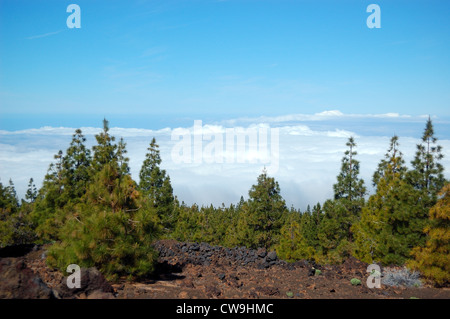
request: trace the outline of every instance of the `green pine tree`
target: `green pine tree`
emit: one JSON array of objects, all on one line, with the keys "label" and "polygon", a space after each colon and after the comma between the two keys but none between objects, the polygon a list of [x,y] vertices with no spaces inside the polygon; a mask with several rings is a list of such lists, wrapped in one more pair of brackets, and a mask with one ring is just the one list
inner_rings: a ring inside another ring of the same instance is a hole
[{"label": "green pine tree", "polygon": [[[360,203],[363,199],[366,193],[366,189],[364,185],[364,180],[359,178],[359,171],[360,163],[354,157],[358,154],[355,150],[356,146],[357,146],[352,136],[345,145],[348,147],[342,160],[341,170],[337,178],[337,183],[333,185],[334,193],[334,199],[338,200],[340,199],[344,199],[351,203]],[[356,215],[360,209],[360,205],[352,209],[356,209]]]},{"label": "green pine tree", "polygon": [[434,129],[431,119],[429,118],[426,124],[421,143],[417,145],[417,150],[414,158],[412,162],[412,170],[408,171],[406,178],[407,180],[415,189],[424,193],[422,204],[424,211],[428,212],[431,207],[436,203],[438,192],[442,189],[446,182],[443,174],[444,168],[440,162],[443,158],[442,147],[436,144],[438,139],[434,136]]},{"label": "green pine tree", "polygon": [[52,246],[49,252],[48,262],[51,266],[59,268],[64,271],[68,264],[74,263],[87,267],[95,266],[110,279],[114,280],[121,276],[126,276],[130,278],[147,276],[153,271],[157,255],[151,245],[160,232],[160,222],[155,211],[145,206],[136,184],[124,169],[126,161],[123,154],[127,153],[123,141],[120,146],[111,143],[116,139],[109,135],[107,122],[105,119],[103,132],[96,136],[98,143],[94,148],[94,159],[93,164],[96,168],[91,170],[91,181],[87,190],[80,203],[74,206],[72,211],[67,217],[59,234],[61,241]]},{"label": "green pine tree", "polygon": [[26,201],[29,203],[34,203],[37,197],[37,189],[34,183],[34,182],[33,178],[30,178],[27,190],[25,196]]},{"label": "green pine tree", "polygon": [[427,235],[427,241],[425,247],[417,247],[413,249],[412,254],[415,258],[409,262],[409,266],[420,271],[426,277],[434,281],[437,285],[444,286],[450,285],[450,184],[446,184],[438,195],[438,199],[436,203],[430,210],[429,218],[430,220],[429,224],[424,230]]},{"label": "green pine tree", "polygon": [[10,178],[9,185],[4,187],[0,181],[0,247],[11,245],[31,243],[34,239],[34,233],[29,216],[29,211],[25,205],[20,206],[15,189],[14,184]]},{"label": "green pine tree", "polygon": [[156,142],[155,138],[153,138],[148,149],[145,159],[141,168],[139,178],[140,176],[139,188],[147,199],[149,205],[157,211],[167,233],[173,230],[177,217],[175,208],[176,202],[170,180],[170,176],[166,175],[166,171],[160,168],[161,163],[162,161],[160,155],[159,146]]},{"label": "green pine tree", "polygon": [[411,247],[423,245],[424,239],[422,231],[426,221],[426,217],[420,207],[421,196],[405,179],[406,170],[402,154],[399,150],[398,138],[394,136],[391,140],[389,150],[384,160],[380,163],[379,168],[383,167],[383,171],[378,170],[374,178],[377,182],[376,193],[370,197],[368,203],[362,210],[360,222],[354,225],[352,230],[355,234],[356,247],[355,252],[357,258],[367,262],[377,261],[387,264],[403,264],[409,257]]},{"label": "green pine tree", "polygon": [[330,262],[339,263],[345,258],[349,256],[352,250],[353,234],[350,227],[359,219],[361,210],[364,205],[366,190],[363,180],[359,178],[359,163],[356,159],[357,152],[355,150],[356,144],[352,136],[345,145],[349,148],[345,152],[342,161],[341,170],[337,178],[337,183],[333,185],[334,193],[334,200],[328,200],[323,204],[324,215],[320,222],[318,233],[319,242],[322,253],[328,256]]},{"label": "green pine tree", "polygon": [[[112,162],[116,159],[117,153],[117,144],[115,144],[115,137],[110,135],[109,130],[109,123],[105,118],[103,121],[103,131],[95,136],[98,145],[93,146],[93,155],[91,169],[91,174],[94,175],[102,170],[105,165]],[[118,165],[117,160],[114,164]]]},{"label": "green pine tree", "polygon": [[67,149],[65,155],[61,150],[54,156],[55,162],[50,164],[47,174],[45,177],[42,188],[38,192],[35,205],[31,214],[39,238],[44,242],[54,241],[58,239],[57,233],[63,224],[66,217],[82,199],[91,180],[91,158],[90,151],[84,144],[86,140],[80,129],[77,129],[73,135],[70,145]]},{"label": "green pine tree", "polygon": [[126,144],[123,139],[124,138],[121,138],[117,146],[117,162],[119,169],[119,175],[122,176],[130,174],[129,162],[129,158],[127,157],[126,156],[127,152],[126,148]]},{"label": "green pine tree", "polygon": [[85,193],[90,180],[90,176],[89,171],[91,163],[91,154],[89,149],[85,145],[86,139],[83,134],[81,129],[76,129],[69,147],[66,151],[66,156],[64,156],[62,163],[62,169],[61,173],[63,181],[63,192],[65,197],[64,204],[70,201],[77,203]]},{"label": "green pine tree", "polygon": [[280,231],[281,231],[280,241],[276,248],[276,252],[280,259],[285,260],[289,262],[293,262],[298,260],[305,259],[312,260],[315,252],[313,247],[309,246],[306,239],[304,237],[301,232],[301,227],[297,220],[292,220],[283,225]]},{"label": "green pine tree", "polygon": [[63,158],[63,153],[60,149],[54,157],[55,162],[50,164],[42,186],[38,192],[31,215],[31,219],[35,228],[36,233],[41,243],[51,242],[52,241],[57,240],[57,234],[62,221],[58,218],[62,215],[62,210],[67,203],[68,197],[63,195],[64,189],[63,166],[64,156]]},{"label": "green pine tree", "polygon": [[259,176],[256,185],[253,185],[249,192],[249,199],[244,204],[241,210],[237,230],[238,241],[243,245],[253,248],[264,247],[268,249],[277,244],[282,224],[282,218],[287,210],[285,202],[280,193],[280,188],[278,182],[273,178],[268,176],[265,170]]},{"label": "green pine tree", "polygon": [[[320,222],[321,216],[317,214],[317,210],[314,211],[314,214],[311,210],[309,204],[305,212],[301,213],[300,222],[301,235],[304,237],[308,245],[308,246],[312,247],[317,248],[319,244],[318,235],[318,229]],[[316,205],[314,209],[317,209]]]},{"label": "green pine tree", "polygon": [[393,175],[398,174],[399,177],[403,179],[407,171],[407,167],[405,166],[405,162],[403,158],[403,154],[399,150],[398,136],[394,135],[390,141],[390,145],[384,159],[382,159],[378,165],[377,169],[373,175],[372,180],[373,186],[377,186],[380,180],[381,179],[387,177],[384,175],[389,174]]}]

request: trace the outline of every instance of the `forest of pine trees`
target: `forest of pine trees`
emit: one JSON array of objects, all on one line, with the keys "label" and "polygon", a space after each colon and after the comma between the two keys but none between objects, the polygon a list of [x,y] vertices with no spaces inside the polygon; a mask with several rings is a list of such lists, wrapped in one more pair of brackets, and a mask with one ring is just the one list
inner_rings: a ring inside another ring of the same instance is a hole
[{"label": "forest of pine trees", "polygon": [[126,275],[129,279],[143,277],[153,272],[157,255],[151,245],[156,239],[167,238],[183,241],[202,242],[229,247],[242,246],[276,250],[280,258],[289,261],[304,259],[313,260],[319,263],[340,263],[351,255],[368,263],[407,265],[422,272],[427,277],[441,285],[450,283],[450,184],[443,176],[442,151],[435,138],[432,122],[428,119],[422,138],[409,169],[404,161],[399,138],[395,135],[387,146],[387,154],[381,159],[372,179],[375,192],[369,195],[364,182],[359,176],[360,164],[357,158],[357,144],[353,137],[349,138],[333,190],[334,197],[303,211],[287,207],[277,181],[264,170],[249,189],[247,201],[242,196],[238,203],[220,207],[188,205],[179,202],[172,189],[170,177],[162,167],[159,146],[153,137],[139,174],[139,184],[132,179],[128,162],[126,144],[122,138],[118,141],[110,134],[108,120],[103,120],[103,130],[95,136],[97,144],[90,149],[85,146],[86,140],[81,130],[77,129],[67,150],[58,152],[49,167],[41,188],[37,189],[31,177],[24,199],[19,201],[12,180],[6,185],[0,184],[0,247],[26,243],[49,244],[47,264],[64,271],[69,263],[87,267],[95,266],[111,280]]}]

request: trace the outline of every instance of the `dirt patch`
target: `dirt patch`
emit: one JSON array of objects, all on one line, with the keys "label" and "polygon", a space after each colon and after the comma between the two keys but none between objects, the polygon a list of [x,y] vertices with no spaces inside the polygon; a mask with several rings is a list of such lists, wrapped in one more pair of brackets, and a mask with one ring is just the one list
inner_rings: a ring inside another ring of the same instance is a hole
[{"label": "dirt patch", "polygon": [[[220,299],[224,298],[241,299],[275,298],[296,299],[403,299],[408,299],[412,297],[424,299],[450,299],[450,288],[435,288],[425,284],[421,287],[391,287],[383,285],[378,289],[367,288],[366,281],[368,276],[366,264],[352,257],[347,260],[341,265],[319,265],[306,261],[300,261],[290,264],[277,258],[275,253],[262,250],[251,250],[244,247],[227,248],[200,243],[184,243],[173,241],[159,241],[154,244],[160,255],[156,274],[147,280],[136,282],[130,282],[123,279],[111,285],[114,292],[112,296],[116,298],[131,299],[149,298],[156,299]],[[58,287],[64,278],[60,272],[50,269],[45,263],[45,246],[26,254],[24,258],[25,265],[37,273],[48,288]],[[354,278],[359,279],[362,284],[355,286],[349,281]],[[102,294],[94,295],[90,298],[104,298]],[[320,274],[314,270],[320,269]],[[84,299],[86,296],[76,296]]]}]

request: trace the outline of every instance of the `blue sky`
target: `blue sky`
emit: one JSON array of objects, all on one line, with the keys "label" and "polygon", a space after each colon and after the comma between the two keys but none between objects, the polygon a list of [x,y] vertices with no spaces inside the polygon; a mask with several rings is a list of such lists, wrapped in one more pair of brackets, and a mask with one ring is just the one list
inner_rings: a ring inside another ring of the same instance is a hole
[{"label": "blue sky", "polygon": [[[110,119],[113,125],[128,127],[161,128],[197,118],[211,120],[290,114],[312,114],[326,110],[339,110],[344,113],[397,113],[414,115],[431,114],[442,118],[450,116],[450,25],[448,21],[450,5],[449,1],[377,1],[381,9],[381,29],[368,29],[366,7],[374,1],[253,1],[249,0],[209,1],[143,1],[47,1],[0,0],[0,129],[12,130],[46,126],[87,126],[102,122],[103,115]],[[66,8],[72,2],[81,7],[81,29],[68,29]]]},{"label": "blue sky", "polygon": [[[275,174],[288,205],[304,208],[330,197],[348,136],[355,136],[361,161],[361,176],[370,184],[371,175],[386,151],[390,137],[397,133],[407,164],[411,161],[428,117],[432,117],[436,135],[444,149],[444,168],[450,166],[450,1],[394,0],[385,1],[341,0],[329,1],[245,0],[135,1],[97,0],[0,0],[0,183],[12,178],[20,197],[24,194],[29,178],[33,177],[39,187],[54,153],[68,147],[74,128],[83,127],[91,147],[104,117],[108,119],[115,135],[124,137],[129,150],[131,173],[136,180],[149,141],[155,135],[161,147],[163,166],[169,173],[177,196],[188,203],[210,204],[234,203],[247,192],[262,169],[261,163],[180,165],[171,160],[171,134],[177,128],[191,128],[195,119],[219,132],[230,127],[269,125],[280,129],[280,170]],[[68,29],[66,7],[73,2],[81,7],[81,29]],[[373,2],[381,7],[381,29],[368,29],[366,7]]]}]

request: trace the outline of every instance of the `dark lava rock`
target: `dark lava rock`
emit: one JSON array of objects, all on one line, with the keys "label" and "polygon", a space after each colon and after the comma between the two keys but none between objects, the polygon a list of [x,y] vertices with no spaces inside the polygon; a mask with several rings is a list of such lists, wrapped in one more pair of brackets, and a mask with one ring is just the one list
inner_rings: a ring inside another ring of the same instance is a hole
[{"label": "dark lava rock", "polygon": [[268,262],[269,260],[269,262],[272,261],[276,261],[277,259],[277,255],[275,251],[272,251],[268,253],[266,258]]},{"label": "dark lava rock", "polygon": [[0,261],[0,299],[46,299],[55,298],[54,292],[42,281],[40,277],[27,267],[23,259],[15,258],[2,258]]},{"label": "dark lava rock", "polygon": [[267,253],[266,249],[264,248],[259,248],[257,251],[257,253],[258,257],[262,258],[266,257]]},{"label": "dark lava rock", "polygon": [[219,274],[218,277],[220,280],[224,280],[225,278],[225,274],[221,273],[223,274]]},{"label": "dark lava rock", "polygon": [[190,248],[191,251],[199,251],[200,249],[200,245],[199,245],[196,243],[195,243],[191,245]]}]

